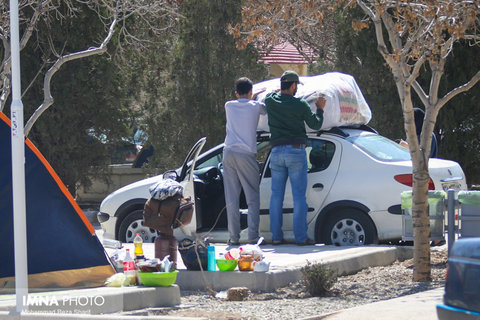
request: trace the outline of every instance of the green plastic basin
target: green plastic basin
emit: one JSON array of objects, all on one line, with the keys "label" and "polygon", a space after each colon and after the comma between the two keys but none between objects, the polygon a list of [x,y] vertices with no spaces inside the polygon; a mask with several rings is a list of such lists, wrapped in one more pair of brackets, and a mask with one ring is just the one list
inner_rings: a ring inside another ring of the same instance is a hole
[{"label": "green plastic basin", "polygon": [[220,271],[232,271],[237,267],[238,261],[233,259],[218,259],[217,258],[216,263]]},{"label": "green plastic basin", "polygon": [[178,271],[179,270],[176,270],[172,272],[139,272],[139,275],[143,285],[145,286],[158,287],[166,287],[171,285],[175,283],[177,277]]}]

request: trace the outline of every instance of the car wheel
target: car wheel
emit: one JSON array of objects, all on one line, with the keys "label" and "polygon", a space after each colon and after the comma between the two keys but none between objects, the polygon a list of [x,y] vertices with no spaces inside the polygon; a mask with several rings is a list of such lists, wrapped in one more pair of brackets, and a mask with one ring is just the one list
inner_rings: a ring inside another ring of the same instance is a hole
[{"label": "car wheel", "polygon": [[156,236],[157,236],[157,232],[154,230],[143,225],[143,210],[135,210],[128,214],[122,221],[120,225],[119,232],[119,240],[123,242],[133,242],[137,232],[139,233],[145,243],[154,241]]},{"label": "car wheel", "polygon": [[330,244],[340,246],[355,246],[378,243],[376,229],[373,223],[368,216],[356,209],[344,209],[344,210],[330,214],[322,231],[321,240],[326,244]]}]

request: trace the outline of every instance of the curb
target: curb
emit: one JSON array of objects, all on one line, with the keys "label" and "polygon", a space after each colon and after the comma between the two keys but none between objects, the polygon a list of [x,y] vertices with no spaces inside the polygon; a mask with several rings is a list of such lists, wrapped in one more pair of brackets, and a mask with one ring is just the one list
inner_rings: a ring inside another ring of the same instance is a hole
[{"label": "curb", "polygon": [[[264,273],[258,272],[232,271],[226,272],[216,271],[214,272],[204,271],[202,276],[202,271],[179,271],[176,282],[182,290],[202,290],[208,287],[205,281],[207,281],[211,289],[217,291],[226,290],[232,287],[246,287],[255,292],[264,291],[268,292],[303,279],[302,273],[300,271],[304,264],[288,267],[277,270],[272,270]],[[397,260],[404,260],[413,257],[413,250],[406,248],[384,247],[377,247],[366,253],[356,253],[347,258],[340,256],[324,259],[315,259],[307,260],[311,263],[320,263],[336,271],[338,276],[352,274],[369,267],[382,266],[391,264]]]}]

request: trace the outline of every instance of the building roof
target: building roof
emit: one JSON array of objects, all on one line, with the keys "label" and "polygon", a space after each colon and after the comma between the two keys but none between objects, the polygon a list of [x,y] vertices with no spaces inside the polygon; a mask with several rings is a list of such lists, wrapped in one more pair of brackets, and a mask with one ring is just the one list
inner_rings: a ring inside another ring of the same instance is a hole
[{"label": "building roof", "polygon": [[[296,49],[292,44],[288,42],[283,43],[275,46],[270,50],[261,52],[262,57],[258,60],[267,64],[310,64],[311,62],[307,60],[305,56]],[[309,48],[307,48],[302,51],[313,61],[316,57],[312,50]]]}]

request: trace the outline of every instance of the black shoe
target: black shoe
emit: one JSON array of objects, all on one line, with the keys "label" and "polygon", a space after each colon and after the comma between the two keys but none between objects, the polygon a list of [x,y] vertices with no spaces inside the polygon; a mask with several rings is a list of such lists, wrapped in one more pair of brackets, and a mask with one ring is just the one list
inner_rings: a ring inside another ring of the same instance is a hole
[{"label": "black shoe", "polygon": [[230,246],[239,246],[240,244],[241,243],[237,240],[235,240],[229,239],[227,243],[229,247]]},{"label": "black shoe", "polygon": [[272,241],[272,245],[281,245],[286,243],[284,239],[280,239],[282,240],[274,240]]},{"label": "black shoe", "polygon": [[315,242],[313,240],[309,239],[308,239],[303,242],[298,242],[296,243],[299,247],[300,246],[315,245]]}]

